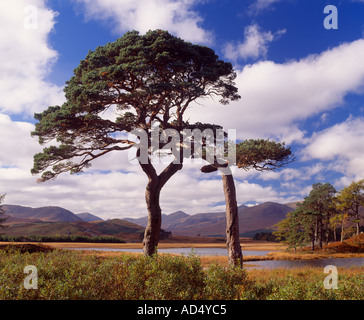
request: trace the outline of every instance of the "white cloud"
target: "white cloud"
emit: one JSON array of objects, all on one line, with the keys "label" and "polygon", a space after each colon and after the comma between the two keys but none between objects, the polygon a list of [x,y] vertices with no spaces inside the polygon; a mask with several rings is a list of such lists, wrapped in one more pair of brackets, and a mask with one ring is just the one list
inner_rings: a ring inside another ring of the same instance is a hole
[{"label": "white cloud", "polygon": [[228,43],[225,48],[225,56],[229,59],[235,61],[240,58],[245,59],[252,58],[257,59],[261,57],[265,58],[267,54],[268,50],[268,46],[272,41],[276,40],[287,31],[283,29],[273,33],[271,31],[265,32],[261,31],[259,25],[253,24],[246,27],[244,31],[244,42],[236,44]]},{"label": "white cloud", "polygon": [[262,187],[261,185],[253,183],[249,183],[247,180],[242,182],[236,182],[236,189],[237,199],[238,203],[251,202],[255,202],[260,203],[270,201],[280,201],[278,192],[271,187]]},{"label": "white cloud", "polygon": [[0,167],[15,168],[23,169],[29,172],[32,166],[32,155],[40,150],[40,147],[35,139],[31,138],[30,133],[35,128],[31,123],[12,121],[10,117],[0,113],[0,128],[1,132],[0,137],[0,144],[1,148],[0,159]]},{"label": "white cloud", "polygon": [[363,159],[364,151],[364,118],[349,118],[345,121],[335,125],[327,129],[313,135],[308,145],[302,152],[306,160],[317,159],[324,161],[330,161],[328,168],[344,175],[343,181],[345,182],[364,177],[364,163]]},{"label": "white cloud", "polygon": [[164,29],[184,39],[192,42],[207,43],[211,43],[212,39],[212,34],[203,29],[200,25],[203,19],[197,12],[193,10],[193,6],[201,0],[73,0],[84,5],[84,12],[88,18],[104,21],[108,23],[112,22],[117,33],[121,33],[132,30],[136,30],[142,33],[155,29]]},{"label": "white cloud", "polygon": [[[36,111],[40,111],[49,105],[59,103],[63,100],[62,88],[56,86],[46,81],[46,77],[52,65],[57,58],[57,52],[51,49],[48,43],[48,36],[54,26],[56,13],[46,7],[45,0],[19,0],[15,1],[0,1],[0,50],[1,54],[0,67],[0,94],[1,98],[0,105],[0,112],[11,114],[24,112],[31,116]],[[29,6],[35,7],[35,11],[24,10]],[[35,26],[35,29],[26,27],[30,24]]]},{"label": "white cloud", "polygon": [[251,12],[256,14],[271,7],[274,4],[282,0],[256,0],[249,8]]},{"label": "white cloud", "polygon": [[337,156],[341,156],[346,158],[357,157],[364,154],[364,119],[360,118],[354,119],[350,118],[343,122],[335,125],[321,132],[314,134],[310,143],[305,150],[309,156],[323,160],[332,160]]},{"label": "white cloud", "polygon": [[333,109],[341,105],[347,93],[361,93],[364,86],[364,61],[362,52],[364,52],[364,40],[361,39],[353,42],[344,44],[316,55],[312,55],[297,61],[291,61],[281,64],[270,61],[263,61],[250,65],[245,66],[242,70],[238,70],[236,82],[242,99],[227,106],[222,106],[214,102],[205,102],[205,109],[198,105],[189,110],[188,116],[191,122],[204,120],[206,122],[221,124],[226,129],[237,129],[237,135],[239,139],[272,137],[285,140],[288,145],[294,141],[305,142],[305,133],[297,126],[300,121]]}]

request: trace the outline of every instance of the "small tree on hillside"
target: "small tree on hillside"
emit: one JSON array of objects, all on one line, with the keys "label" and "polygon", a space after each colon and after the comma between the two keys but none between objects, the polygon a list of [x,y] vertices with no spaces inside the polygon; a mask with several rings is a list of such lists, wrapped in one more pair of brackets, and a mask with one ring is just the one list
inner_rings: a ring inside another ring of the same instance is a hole
[{"label": "small tree on hillside", "polygon": [[[38,122],[32,135],[38,137],[40,145],[56,140],[58,144],[44,148],[43,152],[34,156],[33,174],[43,173],[41,181],[53,179],[63,172],[78,173],[91,166],[92,161],[111,152],[123,151],[134,147],[138,147],[137,156],[141,168],[148,178],[145,196],[148,213],[148,222],[144,237],[144,253],[152,256],[158,243],[161,226],[161,210],[159,202],[161,190],[173,175],[183,168],[183,156],[182,147],[173,153],[174,158],[159,175],[151,161],[151,156],[162,149],[171,149],[171,137],[160,137],[158,144],[152,141],[153,131],[158,124],[160,130],[172,129],[180,134],[176,140],[182,139],[182,133],[187,124],[183,121],[184,113],[191,103],[201,98],[216,96],[221,98],[220,103],[225,104],[240,98],[234,83],[236,76],[231,64],[220,60],[212,49],[186,42],[162,30],[155,30],[142,35],[135,31],[127,33],[113,43],[109,43],[90,52],[74,71],[74,76],[66,83],[65,92],[67,101],[61,106],[51,106],[42,113],[34,115]],[[114,121],[111,117],[105,117],[105,112],[113,108],[118,116]],[[138,135],[139,143],[126,138],[129,132]],[[193,125],[188,125],[193,130]]]}]

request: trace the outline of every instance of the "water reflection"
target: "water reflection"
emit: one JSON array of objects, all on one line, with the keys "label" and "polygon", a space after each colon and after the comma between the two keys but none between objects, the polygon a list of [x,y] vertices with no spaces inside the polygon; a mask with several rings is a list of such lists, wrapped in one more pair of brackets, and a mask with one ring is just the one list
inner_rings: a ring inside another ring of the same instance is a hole
[{"label": "water reflection", "polygon": [[[304,266],[323,268],[327,265],[333,265],[337,267],[343,267],[364,266],[364,258],[328,258],[326,259],[294,260],[293,261],[283,260],[272,260],[258,261],[244,262],[244,266],[248,268],[261,269],[293,268],[306,267]],[[193,251],[196,255],[203,256],[227,256],[227,250],[224,248],[193,248],[189,247],[187,248],[178,248],[158,249],[158,252],[165,253],[189,255]],[[108,251],[131,252],[143,252],[143,249],[96,248],[73,248],[76,250],[91,250]],[[263,256],[272,251],[254,251],[242,250],[243,256]]]},{"label": "water reflection", "polygon": [[[188,247],[186,248],[178,248],[158,249],[159,253],[182,254],[187,256],[193,251],[196,255],[203,256],[227,256],[227,248],[194,248]],[[108,251],[131,252],[143,252],[143,249],[129,249],[121,248],[123,249],[113,248],[74,248],[80,250],[91,250]],[[242,253],[246,256],[263,256],[272,251],[255,251],[243,250]]]},{"label": "water reflection", "polygon": [[292,268],[307,267],[312,267],[323,268],[328,265],[333,265],[337,267],[345,267],[345,268],[357,266],[364,266],[364,258],[329,258],[325,259],[300,260],[289,261],[285,260],[253,261],[255,262],[245,262],[243,266],[256,269],[264,269],[262,268],[270,269],[285,268],[289,269]]}]

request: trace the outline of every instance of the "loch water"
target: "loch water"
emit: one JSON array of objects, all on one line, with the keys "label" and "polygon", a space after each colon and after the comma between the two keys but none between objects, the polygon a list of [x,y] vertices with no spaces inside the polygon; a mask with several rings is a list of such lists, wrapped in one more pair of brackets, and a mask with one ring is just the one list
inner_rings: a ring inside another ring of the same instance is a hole
[{"label": "loch water", "polygon": [[[252,261],[244,262],[244,266],[248,268],[265,269],[287,268],[312,267],[323,268],[328,265],[333,265],[337,267],[344,267],[346,268],[364,265],[364,258],[327,258],[323,259],[293,260],[274,260]],[[184,248],[178,248],[158,249],[159,253],[182,254],[186,256],[192,253],[199,256],[226,256],[228,251],[224,248],[195,248],[188,247]],[[95,248],[77,248],[77,250],[89,250],[108,251],[131,252],[142,252],[144,251],[141,249]],[[263,256],[272,251],[264,251],[242,250],[243,256]]]}]

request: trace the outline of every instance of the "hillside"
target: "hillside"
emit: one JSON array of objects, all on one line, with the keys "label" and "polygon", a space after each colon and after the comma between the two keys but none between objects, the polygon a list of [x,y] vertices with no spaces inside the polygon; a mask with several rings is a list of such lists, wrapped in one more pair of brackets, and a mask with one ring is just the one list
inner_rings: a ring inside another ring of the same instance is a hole
[{"label": "hillside", "polygon": [[75,214],[84,221],[88,222],[97,221],[102,221],[104,220],[99,217],[87,212],[83,213]]},{"label": "hillside", "polygon": [[254,236],[250,232],[263,229],[270,229],[276,224],[280,221],[286,218],[287,214],[293,210],[291,207],[284,204],[280,204],[272,202],[267,202],[253,207],[249,207],[240,211],[239,210],[240,232],[241,234],[245,234],[247,236]]},{"label": "hillside", "polygon": [[41,221],[54,222],[70,222],[83,221],[82,219],[70,211],[60,207],[51,206],[36,208],[27,207],[18,205],[3,205],[3,210],[4,208],[6,214],[11,216],[13,221],[17,219],[21,221],[30,221],[29,219]]},{"label": "hillside", "polygon": [[28,207],[16,205],[4,205],[3,208],[9,217],[4,224],[8,227],[1,232],[5,235],[14,236],[45,235],[70,235],[99,236],[112,236],[128,240],[139,240],[144,228],[130,222],[119,219],[114,219],[106,221],[90,213],[84,213],[77,215],[66,209],[59,207],[50,206],[37,208]]},{"label": "hillside", "polygon": [[112,236],[127,240],[140,240],[140,234],[144,232],[144,228],[130,222],[118,219],[113,219],[108,221],[102,221],[88,222],[84,221],[68,222],[40,222],[12,224],[6,229],[2,231],[2,234],[12,236],[46,235],[80,235],[92,237],[95,236]]},{"label": "hillside", "polygon": [[[201,213],[193,215],[189,215],[180,210],[169,215],[162,214],[162,228],[169,231],[176,235],[195,236],[225,236],[225,231],[226,223],[225,212],[207,213]],[[240,234],[247,236],[253,235],[258,230],[270,229],[273,225],[285,218],[288,213],[293,210],[290,206],[271,202],[267,202],[262,204],[251,207],[241,206],[237,209],[239,210]],[[147,217],[143,217],[138,219],[127,218],[123,219],[140,225],[145,227],[147,223]]]}]

